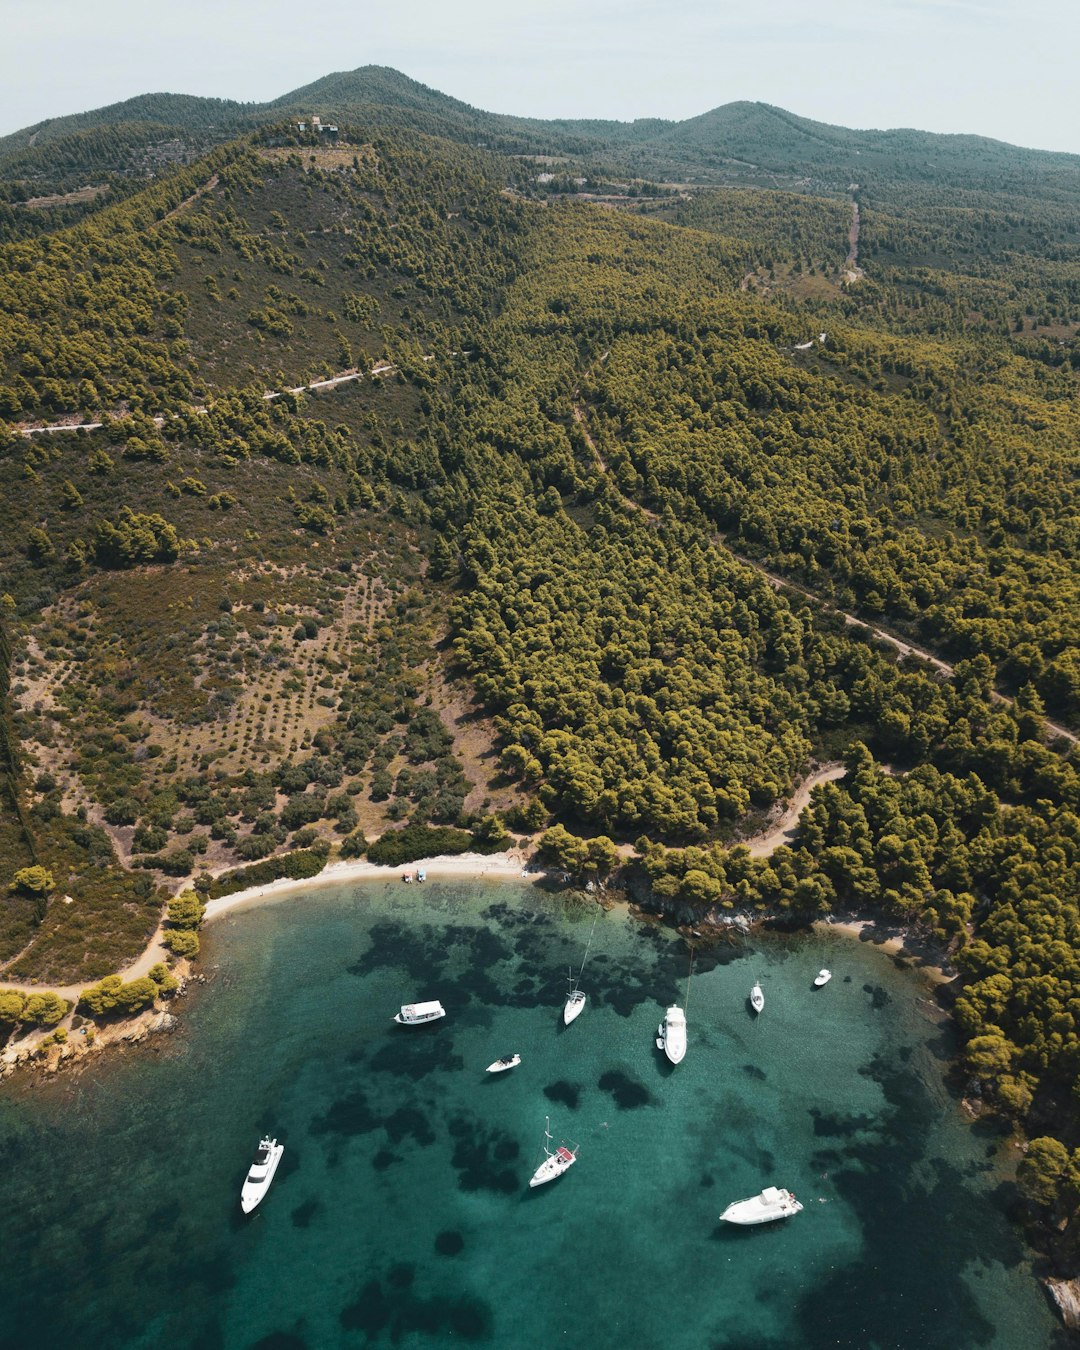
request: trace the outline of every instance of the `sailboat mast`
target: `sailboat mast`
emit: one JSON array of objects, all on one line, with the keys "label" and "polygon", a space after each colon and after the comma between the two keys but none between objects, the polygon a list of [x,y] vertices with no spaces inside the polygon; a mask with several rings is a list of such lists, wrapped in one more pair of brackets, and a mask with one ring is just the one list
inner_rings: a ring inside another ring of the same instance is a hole
[{"label": "sailboat mast", "polygon": [[594,918],[586,948],[577,979],[580,981],[590,951],[593,938],[601,907],[597,902],[596,912],[594,914]]}]

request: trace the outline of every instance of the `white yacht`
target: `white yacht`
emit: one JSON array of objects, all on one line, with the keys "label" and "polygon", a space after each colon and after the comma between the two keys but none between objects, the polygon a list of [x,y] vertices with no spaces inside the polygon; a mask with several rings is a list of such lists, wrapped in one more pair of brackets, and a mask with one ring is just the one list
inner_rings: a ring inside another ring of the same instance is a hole
[{"label": "white yacht", "polygon": [[759,1195],[733,1203],[719,1216],[720,1220],[739,1225],[759,1225],[795,1215],[804,1208],[788,1190],[766,1186]]},{"label": "white yacht", "polygon": [[562,1175],[577,1160],[576,1145],[571,1148],[562,1143],[553,1152],[549,1146],[553,1137],[550,1132],[550,1119],[545,1117],[545,1127],[543,1145],[544,1159],[536,1169],[529,1183],[530,1188],[538,1187]]},{"label": "white yacht", "polygon": [[569,988],[563,1011],[563,1019],[564,1025],[569,1025],[579,1016],[583,1009],[586,1001],[586,993],[579,988],[571,970],[569,978]]},{"label": "white yacht", "polygon": [[521,1055],[516,1053],[497,1060],[488,1066],[486,1071],[489,1073],[499,1073],[504,1072],[517,1066],[521,1061]]},{"label": "white yacht", "polygon": [[759,1013],[763,1010],[765,1002],[763,992],[759,983],[755,983],[751,991],[750,998],[751,1005],[755,1013]]},{"label": "white yacht", "polygon": [[672,1005],[667,1010],[665,1020],[658,1029],[656,1047],[664,1051],[671,1064],[678,1064],[684,1058],[687,1044],[687,1029],[685,1011],[677,1005]]},{"label": "white yacht", "polygon": [[822,968],[813,982],[815,987],[821,988],[830,981],[832,977],[831,971],[825,968]]},{"label": "white yacht", "polygon": [[405,1025],[412,1025],[430,1022],[445,1017],[445,1011],[438,1000],[406,1005],[402,1005],[400,1012],[394,1016],[395,1022]]},{"label": "white yacht", "polygon": [[245,1214],[253,1211],[264,1197],[269,1189],[284,1150],[275,1140],[265,1136],[260,1142],[255,1156],[243,1185],[241,1195],[241,1208]]}]

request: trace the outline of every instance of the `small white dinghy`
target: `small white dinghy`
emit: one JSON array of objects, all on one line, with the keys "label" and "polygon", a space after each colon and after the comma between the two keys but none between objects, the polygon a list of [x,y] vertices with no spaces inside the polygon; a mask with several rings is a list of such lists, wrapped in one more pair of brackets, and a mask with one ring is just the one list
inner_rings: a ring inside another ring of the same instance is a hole
[{"label": "small white dinghy", "polygon": [[751,991],[750,998],[751,1005],[755,1013],[759,1013],[763,1010],[765,1002],[763,992],[759,983],[755,983]]},{"label": "small white dinghy", "polygon": [[821,988],[830,981],[832,977],[831,971],[823,967],[814,980],[814,987]]},{"label": "small white dinghy", "polygon": [[553,1137],[550,1132],[550,1120],[546,1117],[543,1144],[544,1159],[536,1169],[529,1183],[530,1188],[535,1188],[559,1177],[576,1162],[576,1145],[571,1148],[562,1143],[553,1151],[548,1147]]},{"label": "small white dinghy", "polygon": [[243,1184],[241,1195],[241,1209],[246,1214],[252,1212],[264,1197],[269,1189],[284,1150],[283,1145],[278,1144],[276,1140],[265,1136],[260,1142],[253,1161]]},{"label": "small white dinghy", "polygon": [[516,1053],[497,1060],[488,1066],[486,1071],[489,1073],[499,1073],[504,1072],[517,1066],[521,1061],[521,1055]]},{"label": "small white dinghy", "polygon": [[743,1226],[762,1224],[792,1216],[802,1211],[803,1207],[789,1190],[766,1186],[759,1195],[733,1203],[719,1216],[720,1220]]},{"label": "small white dinghy", "polygon": [[668,1059],[673,1065],[681,1062],[685,1055],[687,1044],[687,1027],[685,1013],[681,1007],[674,1005],[667,1009],[665,1020],[658,1029],[656,1047],[664,1051]]},{"label": "small white dinghy", "polygon": [[425,1023],[440,1019],[445,1016],[445,1011],[439,1001],[435,1000],[408,1005],[402,1005],[400,1012],[394,1016],[393,1020],[399,1024],[410,1025]]}]

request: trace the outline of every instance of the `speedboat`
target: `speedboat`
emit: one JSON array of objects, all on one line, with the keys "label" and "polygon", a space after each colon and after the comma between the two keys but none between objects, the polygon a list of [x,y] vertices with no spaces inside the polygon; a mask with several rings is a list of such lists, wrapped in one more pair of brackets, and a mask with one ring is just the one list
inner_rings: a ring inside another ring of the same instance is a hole
[{"label": "speedboat", "polygon": [[804,1208],[789,1190],[766,1186],[759,1195],[733,1203],[719,1216],[720,1220],[743,1226],[763,1224],[795,1215]]},{"label": "speedboat", "polygon": [[405,1025],[412,1025],[430,1022],[445,1017],[445,1011],[438,1000],[406,1005],[402,1005],[400,1012],[394,1016],[395,1022]]},{"label": "speedboat", "polygon": [[822,987],[830,981],[832,977],[831,972],[824,967],[813,981],[814,987]]},{"label": "speedboat", "polygon": [[684,1058],[687,1042],[687,1031],[685,1013],[679,1006],[673,1005],[667,1009],[665,1020],[659,1027],[656,1042],[657,1049],[663,1049],[671,1064],[678,1064]]},{"label": "speedboat", "polygon": [[265,1136],[260,1142],[255,1156],[243,1185],[241,1195],[241,1209],[246,1214],[252,1212],[264,1197],[269,1189],[284,1150],[275,1140]]},{"label": "speedboat", "polygon": [[486,1071],[489,1073],[499,1073],[504,1072],[517,1066],[521,1061],[521,1055],[516,1053],[497,1060],[488,1066]]},{"label": "speedboat", "polygon": [[549,1130],[550,1120],[546,1117],[543,1144],[544,1159],[536,1169],[529,1183],[530,1188],[535,1188],[559,1177],[576,1162],[576,1146],[571,1148],[562,1143],[553,1151],[548,1147],[553,1137]]},{"label": "speedboat", "polygon": [[751,991],[750,998],[751,1005],[755,1013],[759,1013],[763,1010],[765,1001],[763,992],[759,983],[755,983]]}]

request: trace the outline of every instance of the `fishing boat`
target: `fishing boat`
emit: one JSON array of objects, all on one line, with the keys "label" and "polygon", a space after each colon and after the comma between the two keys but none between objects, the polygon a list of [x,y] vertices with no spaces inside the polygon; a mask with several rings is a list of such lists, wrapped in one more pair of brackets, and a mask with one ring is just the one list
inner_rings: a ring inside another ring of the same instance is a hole
[{"label": "fishing boat", "polygon": [[504,1072],[517,1066],[521,1061],[521,1055],[516,1053],[497,1060],[488,1066],[486,1071],[489,1073],[499,1073]]},{"label": "fishing boat", "polygon": [[759,983],[755,983],[751,991],[750,998],[751,1005],[755,1013],[759,1013],[763,1010],[765,1001],[763,992]]},{"label": "fishing boat", "polygon": [[275,1139],[263,1137],[259,1144],[253,1161],[243,1184],[241,1194],[241,1209],[246,1214],[252,1212],[265,1196],[272,1182],[284,1149]]},{"label": "fishing boat", "polygon": [[803,1207],[789,1190],[766,1186],[759,1195],[732,1204],[718,1217],[723,1221],[744,1226],[763,1224],[792,1216],[802,1211]]},{"label": "fishing boat", "polygon": [[425,1023],[437,1020],[445,1016],[445,1011],[440,1002],[436,1000],[407,1005],[402,1005],[399,1013],[394,1016],[393,1020],[399,1024],[410,1025]]},{"label": "fishing boat", "polygon": [[815,987],[821,988],[830,981],[832,977],[831,971],[825,968],[822,968],[813,982]]},{"label": "fishing boat", "polygon": [[584,1007],[587,995],[580,989],[571,969],[568,974],[569,984],[568,995],[564,1005],[563,1014],[564,1025],[570,1025],[580,1014]]},{"label": "fishing boat", "polygon": [[667,1009],[665,1020],[658,1029],[656,1047],[664,1051],[671,1064],[679,1064],[685,1055],[687,1042],[687,1032],[685,1011],[676,1004]]},{"label": "fishing boat", "polygon": [[571,1148],[562,1143],[553,1151],[549,1146],[553,1137],[550,1132],[550,1120],[546,1116],[544,1136],[542,1144],[544,1159],[536,1169],[529,1183],[530,1188],[535,1188],[559,1177],[577,1161],[577,1145]]}]

